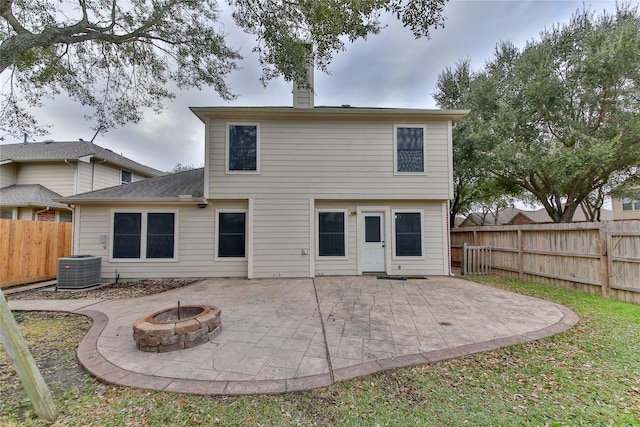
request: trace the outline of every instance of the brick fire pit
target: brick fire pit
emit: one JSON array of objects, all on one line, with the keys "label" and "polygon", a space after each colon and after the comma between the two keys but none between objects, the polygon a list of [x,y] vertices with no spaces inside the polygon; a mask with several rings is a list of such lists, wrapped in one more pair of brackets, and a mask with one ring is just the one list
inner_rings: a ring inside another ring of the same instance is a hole
[{"label": "brick fire pit", "polygon": [[149,352],[167,352],[187,348],[191,348],[207,342],[221,331],[220,308],[201,305],[179,306],[160,310],[135,321],[133,325],[133,336],[139,350]]}]

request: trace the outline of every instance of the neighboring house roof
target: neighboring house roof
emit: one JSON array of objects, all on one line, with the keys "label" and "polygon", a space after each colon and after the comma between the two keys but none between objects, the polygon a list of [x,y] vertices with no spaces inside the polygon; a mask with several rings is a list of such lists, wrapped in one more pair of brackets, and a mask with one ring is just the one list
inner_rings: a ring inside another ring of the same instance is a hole
[{"label": "neighboring house roof", "polygon": [[138,172],[146,176],[159,176],[165,174],[163,172],[136,162],[90,142],[80,141],[74,141],[70,142],[50,142],[34,143],[4,144],[0,145],[0,163],[11,161],[14,162],[20,162],[62,160],[78,160],[92,156],[109,162],[123,168]]},{"label": "neighboring house roof", "polygon": [[53,201],[51,199],[56,199],[61,197],[61,195],[39,184],[31,184],[27,185],[12,185],[0,189],[0,205],[7,207],[22,206],[50,207],[59,208],[68,208],[65,204]]},{"label": "neighboring house roof", "polygon": [[507,223],[512,220],[514,216],[521,212],[521,210],[516,208],[507,208],[498,212],[497,220],[492,213],[488,213],[484,219],[484,223],[481,214],[476,213],[472,213],[467,216],[463,222],[462,220],[461,226],[469,226],[492,225],[503,225]]},{"label": "neighboring house roof", "polygon": [[[460,224],[460,226],[504,225],[512,225],[517,216],[522,216],[529,220],[530,223],[551,223],[552,221],[546,210],[543,208],[533,211],[528,211],[515,208],[508,208],[499,212],[497,222],[490,212],[483,223],[481,214],[473,213],[469,214]],[[579,207],[574,214],[573,222],[586,222],[587,220],[583,211]],[[606,209],[601,209],[600,218],[603,221],[613,220],[613,211]]]},{"label": "neighboring house roof", "polygon": [[186,202],[202,202],[204,194],[204,167],[174,174],[156,177],[134,182],[129,184],[116,186],[63,198],[59,198],[56,200],[65,203],[102,202],[171,202],[179,201]]}]

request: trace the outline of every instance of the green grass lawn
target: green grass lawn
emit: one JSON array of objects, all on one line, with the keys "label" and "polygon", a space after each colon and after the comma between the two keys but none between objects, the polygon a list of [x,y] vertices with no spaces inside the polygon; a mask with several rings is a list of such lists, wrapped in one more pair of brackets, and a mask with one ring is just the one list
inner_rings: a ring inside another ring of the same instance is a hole
[{"label": "green grass lawn", "polygon": [[[400,369],[339,383],[327,388],[292,394],[273,396],[207,397],[145,391],[100,384],[79,370],[71,376],[75,381],[65,383],[64,375],[49,372],[51,366],[43,368],[54,392],[61,415],[56,425],[162,426],[215,425],[281,426],[285,425],[436,426],[518,426],[522,425],[549,426],[640,426],[640,306],[610,300],[584,293],[547,286],[491,277],[476,277],[477,281],[508,290],[534,296],[566,305],[580,315],[580,322],[568,331],[536,342],[513,346],[438,364]],[[90,325],[85,318],[58,314],[27,313],[18,315],[21,328],[28,342],[37,348],[39,354],[53,354],[70,375],[76,346]],[[0,349],[0,426],[47,425],[35,418],[4,351]],[[71,333],[70,323],[78,324],[79,333]]]}]

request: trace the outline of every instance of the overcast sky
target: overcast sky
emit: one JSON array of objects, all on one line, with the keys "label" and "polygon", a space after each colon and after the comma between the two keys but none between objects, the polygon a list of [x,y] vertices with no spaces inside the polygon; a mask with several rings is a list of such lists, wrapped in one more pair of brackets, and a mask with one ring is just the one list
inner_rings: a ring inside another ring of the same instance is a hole
[{"label": "overcast sky", "polygon": [[[509,40],[521,48],[528,40],[537,39],[540,31],[557,23],[568,21],[572,14],[584,5],[599,13],[606,9],[609,13],[615,11],[615,1],[525,0],[450,0],[444,8],[445,28],[433,31],[431,39],[414,39],[409,31],[390,18],[389,26],[379,35],[347,45],[346,51],[336,54],[329,67],[330,75],[315,71],[315,105],[348,105],[364,107],[436,108],[432,96],[439,73],[448,66],[453,68],[458,60],[469,58],[474,69],[481,67],[492,54],[499,40]],[[204,162],[204,125],[188,110],[188,106],[288,106],[292,104],[291,84],[280,79],[271,81],[265,89],[259,81],[260,71],[257,59],[251,52],[254,40],[229,24],[226,29],[232,47],[239,49],[244,58],[239,69],[228,80],[232,90],[239,98],[230,102],[222,100],[213,89],[180,92],[160,116],[149,112],[141,122],[113,130],[96,138],[95,143],[144,164],[162,170],[170,170],[178,163],[200,167]],[[63,96],[36,112],[37,119],[52,125],[51,135],[43,139],[65,140],[92,139],[91,124],[84,123],[82,106],[72,103]],[[640,0],[632,0],[635,6]]]}]

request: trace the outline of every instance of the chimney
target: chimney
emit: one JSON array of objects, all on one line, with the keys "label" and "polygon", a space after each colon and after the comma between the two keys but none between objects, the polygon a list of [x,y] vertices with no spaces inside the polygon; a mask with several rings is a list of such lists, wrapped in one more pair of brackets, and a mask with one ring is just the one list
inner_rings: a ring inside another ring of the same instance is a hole
[{"label": "chimney", "polygon": [[308,108],[310,109],[314,108],[314,90],[313,86],[314,80],[314,73],[313,60],[312,45],[307,43],[301,45],[305,49],[304,54],[308,64],[303,81],[293,81],[293,108]]}]

